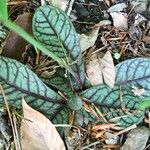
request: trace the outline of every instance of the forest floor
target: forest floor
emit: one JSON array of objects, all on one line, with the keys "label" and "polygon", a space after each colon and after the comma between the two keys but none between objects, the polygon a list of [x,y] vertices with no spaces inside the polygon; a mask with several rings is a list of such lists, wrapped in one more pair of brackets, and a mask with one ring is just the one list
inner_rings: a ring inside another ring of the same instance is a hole
[{"label": "forest floor", "polygon": [[[9,18],[22,27],[29,33],[32,34],[32,20],[33,14],[38,7],[43,3],[47,4],[52,3],[67,12],[71,21],[72,22],[79,37],[83,57],[85,61],[86,74],[91,83],[95,85],[103,83],[102,76],[109,76],[109,81],[106,81],[108,86],[113,87],[115,80],[114,70],[115,66],[126,60],[138,58],[150,58],[150,2],[146,0],[76,0],[69,2],[66,0],[57,0],[60,2],[56,2],[52,0],[9,0],[8,2]],[[150,139],[149,141],[150,133],[149,129],[150,123],[150,113],[147,108],[143,122],[138,125],[133,124],[133,125],[122,130],[119,127],[109,123],[101,124],[91,124],[81,127],[70,128],[66,132],[62,139],[69,150],[73,149],[82,150],[113,150],[117,149],[128,150],[146,150],[150,149]],[[26,65],[39,75],[43,75],[43,70],[49,69],[48,71],[53,74],[57,70],[57,66],[53,61],[38,67],[37,64],[37,56],[34,47],[13,32],[6,29],[4,30],[0,29],[0,39],[2,50],[2,55],[18,60]],[[102,69],[99,64],[99,60],[104,61],[109,69],[103,75],[99,75]],[[138,94],[144,92],[134,87],[134,94]],[[48,65],[50,64],[54,66],[50,68]]]}]

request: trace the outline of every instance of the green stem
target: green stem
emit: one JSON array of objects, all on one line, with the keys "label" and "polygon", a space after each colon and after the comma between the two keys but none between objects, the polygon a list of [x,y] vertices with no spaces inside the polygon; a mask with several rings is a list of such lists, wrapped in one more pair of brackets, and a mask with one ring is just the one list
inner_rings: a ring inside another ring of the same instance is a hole
[{"label": "green stem", "polygon": [[6,19],[2,19],[2,16],[0,19],[1,19],[0,21],[3,25],[17,33],[19,35],[27,41],[33,45],[37,48],[39,49],[44,53],[49,56],[57,62],[58,62],[59,65],[65,67],[66,69],[66,64],[64,64],[64,61],[55,55],[49,50],[44,47],[43,45],[38,42],[24,30],[20,27],[11,21]]},{"label": "green stem", "polygon": [[78,81],[76,78],[76,76],[74,72],[72,70],[69,64],[68,65],[67,57],[66,60],[62,59],[61,59],[58,57],[53,53],[49,50],[45,48],[42,44],[37,41],[24,30],[19,26],[13,22],[9,20],[4,18],[1,13],[0,11],[0,22],[5,26],[11,30],[15,32],[20,36],[30,43],[35,47],[37,48],[50,57],[60,65],[60,67],[64,67],[68,72],[72,74],[74,78]]}]

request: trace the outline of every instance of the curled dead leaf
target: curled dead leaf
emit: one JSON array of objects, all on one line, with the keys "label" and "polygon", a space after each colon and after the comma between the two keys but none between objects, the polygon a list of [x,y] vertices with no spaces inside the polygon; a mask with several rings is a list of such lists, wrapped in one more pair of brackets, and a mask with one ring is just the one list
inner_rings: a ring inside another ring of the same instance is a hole
[{"label": "curled dead leaf", "polygon": [[26,104],[25,100],[22,101],[23,109],[24,119],[21,124],[21,142],[23,150],[65,150],[65,147],[63,142],[61,138],[53,124],[43,115]]},{"label": "curled dead leaf", "polygon": [[87,75],[92,85],[104,84],[103,83],[103,79],[105,83],[111,88],[113,88],[115,83],[115,67],[113,61],[113,59],[110,52],[108,51],[107,51],[103,58],[98,58],[97,54],[92,55],[91,58],[91,59],[87,65],[86,68]]}]

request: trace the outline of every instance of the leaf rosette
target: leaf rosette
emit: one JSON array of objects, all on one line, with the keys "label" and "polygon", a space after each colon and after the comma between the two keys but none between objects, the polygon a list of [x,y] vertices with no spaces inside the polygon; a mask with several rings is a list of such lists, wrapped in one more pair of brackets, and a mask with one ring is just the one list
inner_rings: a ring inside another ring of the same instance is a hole
[{"label": "leaf rosette", "polygon": [[[89,106],[94,111],[96,107],[102,113],[108,122],[113,122],[123,127],[127,127],[134,124],[139,124],[142,120],[144,116],[144,109],[140,109],[142,103],[148,99],[150,95],[150,59],[142,58],[137,58],[124,61],[116,66],[116,79],[114,88],[110,88],[104,84],[91,87],[87,89],[84,87],[85,77],[84,65],[81,53],[79,41],[74,28],[68,17],[66,16],[64,12],[52,6],[43,6],[38,8],[33,18],[33,31],[36,39],[40,42],[51,52],[55,53],[60,58],[65,61],[70,71],[67,79],[64,75],[66,71],[62,70],[56,72],[51,78],[41,80],[39,77],[24,65],[17,61],[6,57],[0,56],[0,83],[2,86],[7,97],[9,104],[20,109],[22,97],[24,97],[27,103],[47,116],[53,123],[58,124],[69,123],[69,116],[72,111],[75,112],[74,120],[76,124],[81,125],[98,120],[100,120],[100,116],[89,110],[85,109],[85,104]],[[132,90],[133,87],[142,88],[145,90],[141,95],[137,96]],[[4,98],[1,91],[0,94],[0,102],[4,104]],[[58,91],[63,92],[64,96],[58,94]],[[79,93],[76,89],[85,90]],[[50,90],[49,85],[54,88]]]}]

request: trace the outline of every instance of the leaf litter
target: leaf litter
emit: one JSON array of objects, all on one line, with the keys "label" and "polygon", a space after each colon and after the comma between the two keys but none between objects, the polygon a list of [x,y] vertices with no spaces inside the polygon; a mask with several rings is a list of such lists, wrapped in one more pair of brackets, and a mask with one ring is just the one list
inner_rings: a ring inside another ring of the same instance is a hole
[{"label": "leaf litter", "polygon": [[98,58],[98,54],[93,54],[90,59],[89,63],[87,64],[86,69],[87,76],[89,79],[92,85],[96,85],[105,83],[106,84],[111,88],[113,88],[115,83],[115,69],[113,61],[113,59],[110,52],[108,50],[105,55],[104,54],[103,58]]},{"label": "leaf litter", "polygon": [[[150,32],[148,28],[148,21],[144,15],[140,13],[146,11],[145,9],[147,6],[147,1],[143,1],[139,2],[128,2],[131,3],[131,8],[129,11],[125,8],[129,6],[126,4],[122,4],[121,8],[118,7],[119,11],[119,13],[117,9],[112,16],[111,14],[112,20],[109,21],[113,23],[111,24],[102,26],[101,25],[99,29],[99,33],[96,34],[92,44],[87,48],[84,48],[87,52],[89,47],[96,46],[96,50],[104,46],[104,42],[102,45],[102,40],[102,35],[105,42],[105,47],[109,46],[111,47],[110,54],[113,54],[113,57],[116,53],[116,49],[119,55],[121,56],[117,60],[113,59],[113,61],[116,65],[118,62],[116,61],[121,61],[125,59],[141,56],[150,56],[149,51],[150,48],[149,43],[149,34]],[[86,1],[78,1],[78,3],[84,7],[88,12],[90,12],[92,7],[96,10],[96,5],[98,5],[101,9],[102,7],[103,14],[102,15],[106,14],[106,18],[104,18],[109,20],[108,15],[110,17],[108,12],[108,8],[111,6],[115,6],[116,4],[112,1],[101,1],[98,3],[94,2],[94,5],[90,5],[88,1],[84,0]],[[83,35],[87,33],[84,31],[89,31],[93,30],[93,25],[86,24],[86,19],[78,20],[80,18],[76,17],[76,19],[74,23],[77,30],[83,31]],[[107,146],[105,140],[101,140],[105,138],[103,136],[106,132],[102,129],[99,137],[102,137],[100,141],[98,138],[98,144],[102,145],[100,146],[106,148],[113,149],[113,145],[109,147],[109,145]],[[104,79],[104,74],[107,76],[107,73],[109,73],[109,68],[105,73],[102,73],[102,68],[101,71],[97,71],[101,77],[98,77],[98,81],[95,80],[95,82],[103,81],[105,81],[105,83],[110,82],[108,78]],[[100,21],[95,12],[92,13],[88,19],[93,21],[95,25]],[[136,95],[140,96],[144,93],[143,89],[139,89],[141,88],[134,87],[132,92]],[[99,63],[97,59],[99,53],[95,53],[95,55],[94,59],[95,63]],[[83,134],[83,137],[88,140],[89,138],[85,136],[85,138],[84,135],[87,135],[87,133],[81,131]],[[107,50],[106,48],[105,48],[101,50],[105,55]],[[81,147],[86,143],[90,148],[90,143],[86,142],[85,143],[80,145]],[[109,7],[103,8],[101,4],[105,4]],[[112,83],[108,83],[108,85],[110,84],[110,87],[114,85],[114,81],[112,81]],[[118,22],[117,21],[121,19],[125,22],[122,23]],[[84,127],[88,129],[87,131],[91,133],[92,136],[91,130],[87,127]],[[117,129],[115,129],[106,129],[110,131],[112,132]],[[109,64],[103,62],[105,67]],[[88,36],[90,41],[93,37]],[[91,67],[92,70],[97,65],[93,65],[93,68]],[[96,147],[97,143],[94,146],[94,143],[92,146]],[[96,18],[98,18],[96,23],[95,17]],[[77,9],[74,6],[73,9]],[[122,18],[119,19],[118,16]],[[84,25],[81,24],[84,22]],[[140,6],[139,8],[138,10],[138,6]],[[77,3],[77,1],[74,2]],[[81,31],[80,34],[82,34]],[[123,134],[126,135],[126,133]],[[136,13],[133,12],[135,11]],[[83,13],[82,11],[81,14]],[[129,31],[128,29],[129,26]],[[112,39],[114,40],[109,40]],[[113,78],[114,80],[114,75]],[[100,83],[95,83],[98,84]],[[111,58],[112,59],[112,55]],[[97,142],[97,138],[96,141]]]},{"label": "leaf litter", "polygon": [[64,150],[66,149],[62,140],[58,132],[55,127],[50,121],[49,119],[48,119],[43,115],[26,104],[25,100],[23,99],[22,103],[23,107],[23,112],[24,118],[21,123],[21,129],[20,127],[21,136],[21,140],[22,148],[25,150],[47,150]]}]

